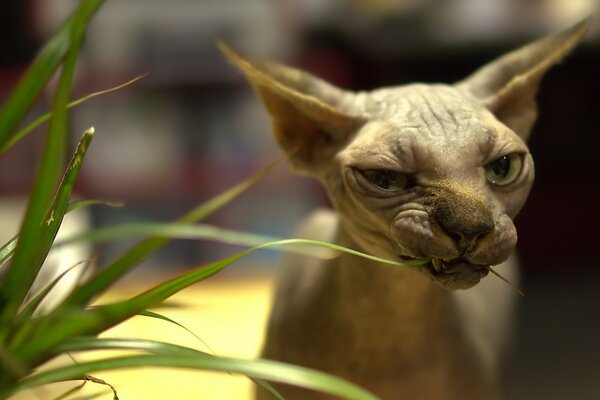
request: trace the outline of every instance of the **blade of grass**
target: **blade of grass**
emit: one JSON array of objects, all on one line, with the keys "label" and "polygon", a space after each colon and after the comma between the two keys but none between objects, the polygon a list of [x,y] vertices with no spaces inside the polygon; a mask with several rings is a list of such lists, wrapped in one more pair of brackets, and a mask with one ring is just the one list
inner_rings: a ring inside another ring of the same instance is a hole
[{"label": "blade of grass", "polygon": [[71,47],[73,38],[71,34],[73,27],[77,21],[82,19],[87,20],[92,16],[101,4],[103,0],[81,1],[80,6],[63,24],[55,34],[40,51],[9,97],[0,109],[0,147],[3,147],[18,124],[25,116],[64,58]]},{"label": "blade of grass", "polygon": [[[267,242],[279,240],[278,238],[262,235],[223,229],[212,225],[202,224],[160,223],[134,223],[130,224],[117,225],[74,234],[56,242],[55,246],[60,247],[60,246],[83,242],[92,242],[96,243],[100,242],[111,241],[135,237],[145,237],[149,236],[157,238],[207,240],[236,245],[249,246],[254,246],[263,244]],[[306,254],[306,250],[298,249],[292,249],[292,251],[297,251]]]},{"label": "blade of grass", "polygon": [[[39,117],[30,123],[16,134],[11,137],[0,149],[0,154],[2,154],[11,148],[30,132],[48,120],[54,115],[52,111]],[[136,77],[122,84],[105,90],[94,92],[82,97],[67,104],[67,108],[70,109],[96,97],[119,90],[132,84],[146,76],[147,76],[147,73]]]},{"label": "blade of grass", "polygon": [[183,329],[189,333],[201,343],[208,351],[214,355],[217,355],[214,351],[205,341],[192,331],[185,326],[178,322],[168,317],[158,313],[148,310],[144,310],[140,312],[139,311],[138,315],[157,319],[165,321],[175,325]]},{"label": "blade of grass", "polygon": [[[9,326],[13,323],[16,313],[27,293],[37,274],[57,232],[67,207],[70,196],[84,156],[93,136],[93,127],[85,132],[72,159],[60,185],[53,204],[45,218],[32,218],[32,213],[26,213],[24,224],[17,243],[12,263],[0,282],[0,308],[2,313],[0,322],[0,326]],[[3,330],[0,334],[0,344],[6,334],[7,330]],[[32,197],[30,204],[39,207],[39,203],[35,202],[36,198]],[[40,211],[36,208],[36,214]]]},{"label": "blade of grass", "polygon": [[67,206],[66,213],[69,213],[78,209],[91,206],[98,205],[102,205],[115,208],[123,207],[125,203],[118,201],[107,200],[95,199],[85,199],[72,202]]},{"label": "blade of grass", "polygon": [[60,184],[58,190],[42,226],[40,240],[38,245],[43,251],[40,256],[40,260],[36,264],[42,264],[55,239],[65,214],[68,208],[71,195],[83,161],[95,132],[93,127],[85,131],[83,136],[79,143]]},{"label": "blade of grass", "polygon": [[2,267],[12,256],[17,243],[18,235],[16,235],[12,238],[0,248],[0,267]]},{"label": "blade of grass", "polygon": [[[96,199],[89,199],[85,200],[81,200],[77,201],[71,203],[67,206],[66,213],[69,213],[78,209],[94,205],[105,205],[111,207],[122,207],[123,203],[119,202],[102,200]],[[18,235],[16,235],[2,246],[0,248],[0,268],[12,257],[18,239]]]},{"label": "blade of grass", "polygon": [[72,235],[58,241],[55,246],[61,246],[81,242],[104,242],[142,236],[148,236],[160,238],[181,239],[201,239],[212,240],[232,244],[252,246],[259,245],[268,242],[277,240],[277,238],[268,236],[223,229],[212,225],[202,224],[162,223],[134,223],[132,224],[115,225],[109,227],[92,230]]},{"label": "blade of grass", "polygon": [[491,266],[486,266],[486,270],[487,269],[494,275],[504,282],[514,290],[520,295],[524,297],[525,293],[520,289],[514,285],[506,278],[493,269]]},{"label": "blade of grass", "polygon": [[[370,259],[374,261],[403,266],[418,265],[417,261],[408,263],[402,263],[373,256],[340,246],[320,241],[304,239],[289,239],[268,243],[248,249],[218,261],[171,279],[132,298],[127,300],[78,312],[68,312],[69,308],[59,309],[45,317],[30,321],[26,323],[10,345],[10,349],[21,359],[27,362],[39,362],[51,356],[54,349],[62,343],[77,335],[95,335],[147,309],[155,307],[176,293],[194,284],[212,276],[233,262],[256,251],[270,247],[276,247],[300,244],[322,246]],[[418,261],[422,264],[428,261],[424,259]]]},{"label": "blade of grass", "polygon": [[[26,376],[30,372],[27,366],[22,360],[16,357],[4,347],[5,346],[0,345],[0,366],[3,371],[6,371],[13,376],[22,377]],[[0,381],[2,380],[2,376],[0,374]]]},{"label": "blade of grass", "polygon": [[215,357],[215,356],[204,352],[187,347],[159,341],[143,339],[121,338],[107,338],[85,337],[75,337],[70,340],[58,346],[57,351],[63,353],[70,353],[83,351],[100,350],[131,350],[154,354],[172,355],[176,354],[183,355],[201,355],[204,357]]},{"label": "blade of grass", "polygon": [[23,309],[19,312],[15,318],[15,325],[20,325],[26,320],[32,317],[35,311],[45,298],[48,294],[58,283],[65,276],[75,268],[83,264],[89,264],[94,260],[90,259],[78,262],[67,269],[54,279],[48,284],[27,303]]},{"label": "blade of grass", "polygon": [[[84,337],[72,338],[69,342],[58,347],[58,352],[71,352],[95,350],[133,350],[147,352],[154,354],[162,354],[171,355],[180,353],[185,354],[210,357],[219,357],[214,354],[209,354],[185,347],[168,343],[158,341],[138,339],[104,338]],[[279,400],[283,399],[279,392],[275,389],[267,382],[258,378],[249,377],[254,383],[260,386],[273,395],[273,397]],[[184,327],[188,332],[193,333]],[[158,314],[157,317],[163,317]]]},{"label": "blade of grass", "polygon": [[220,228],[212,225],[202,224],[152,223],[136,223],[99,229],[77,234],[60,241],[55,245],[59,246],[83,241],[90,242],[99,242],[148,235],[154,237],[160,237],[176,239],[185,239],[208,240],[237,245],[248,246],[255,246],[267,248],[277,246],[289,246],[286,250],[319,257],[321,253],[316,252],[315,248],[321,247],[338,252],[344,252],[366,258],[375,261],[400,266],[418,266],[423,265],[430,261],[430,258],[424,258],[403,262],[385,259],[326,242],[304,239],[281,239],[269,236],[260,235]]},{"label": "blade of grass", "polygon": [[[113,395],[113,400],[119,400],[118,394],[116,389],[113,385],[102,379],[93,376],[88,374],[87,373],[84,377],[85,380],[91,382],[95,384],[102,385],[109,388],[111,391]],[[90,397],[92,398],[97,397],[95,394],[94,397]]]},{"label": "blade of grass", "polygon": [[[69,31],[70,42],[59,83],[52,106],[54,115],[50,123],[40,163],[32,189],[18,241],[14,253],[12,263],[0,283],[0,325],[9,326],[38,272],[60,225],[68,200],[68,196],[62,209],[52,209],[49,220],[44,218],[52,201],[52,197],[59,184],[60,175],[65,158],[67,142],[67,128],[66,105],[70,96],[73,74],[86,26],[88,22],[102,2],[102,0],[87,0],[81,2],[79,8],[74,12]],[[74,171],[78,172],[82,160],[76,151]],[[65,186],[71,196],[68,179],[64,181],[68,185],[60,185],[59,196]],[[91,135],[85,135],[81,142],[91,141]],[[0,332],[0,344],[4,337]],[[65,175],[66,179],[70,176],[69,171]],[[88,149],[80,144],[79,148]]]},{"label": "blade of grass", "polygon": [[83,389],[87,383],[85,379],[83,382],[76,386],[70,389],[69,389],[53,399],[54,400],[64,400]]},{"label": "blade of grass", "polygon": [[[66,391],[57,397],[52,400],[65,400],[71,398],[69,397],[80,391],[86,386],[87,382],[91,382],[97,384],[105,386],[112,392],[113,396],[113,400],[119,400],[118,394],[115,387],[107,382],[103,380],[89,375],[86,375],[78,379],[70,379],[61,381],[61,382],[74,381],[83,381],[82,383]],[[74,398],[71,400],[90,400],[98,398],[107,394],[107,390],[85,395]]]},{"label": "blade of grass", "polygon": [[[69,128],[67,118],[67,106],[71,93],[75,69],[88,21],[94,13],[85,18],[81,15],[82,11],[78,10],[70,32],[71,43],[64,60],[57,88],[52,103],[52,117],[49,124],[45,147],[42,155],[41,168],[39,172],[40,178],[40,185],[47,184],[46,193],[53,193],[58,185],[66,164],[69,138]],[[48,196],[46,208],[51,203],[51,196]],[[92,0],[86,3],[91,4]]]},{"label": "blade of grass", "polygon": [[[154,341],[150,340],[138,339],[100,338],[95,338],[77,337],[59,346],[57,350],[60,352],[73,352],[85,350],[135,350],[154,353],[155,354],[170,354],[173,352],[192,352],[188,354],[198,354],[198,351],[193,349],[168,343]],[[214,354],[200,353],[209,357],[217,357],[213,350],[198,336],[184,326],[165,316],[151,312],[146,311],[139,314],[164,320],[173,323],[189,332],[210,350]],[[263,388],[273,395],[278,400],[284,398],[269,383],[257,378],[249,378],[255,383]]]},{"label": "blade of grass", "polygon": [[[227,266],[241,258],[257,251],[270,247],[277,247],[301,244],[304,245],[323,246],[338,251],[344,252],[378,262],[400,266],[415,266],[422,265],[428,262],[428,259],[422,259],[410,262],[400,262],[384,259],[341,246],[321,241],[305,239],[286,239],[267,243],[239,252],[228,257],[172,279],[144,292],[137,296],[120,304],[109,305],[111,312],[116,312],[121,307],[132,307],[133,309],[146,305],[142,309],[150,308],[159,304],[174,294],[196,283],[206,279],[214,275]],[[116,305],[116,309],[111,308]]]},{"label": "blade of grass", "polygon": [[131,299],[118,303],[94,307],[86,310],[70,306],[60,307],[45,316],[25,322],[18,330],[8,348],[14,356],[26,363],[39,363],[51,357],[58,346],[71,338],[75,336],[95,335],[145,310],[156,306],[178,291],[213,275],[231,263],[256,249],[249,249],[176,278],[170,280]]},{"label": "blade of grass", "polygon": [[262,379],[255,378],[249,377],[254,383],[262,388],[267,392],[274,398],[277,400],[285,400],[285,398],[270,384],[266,381]]},{"label": "blade of grass", "polygon": [[[80,379],[84,381],[79,385],[71,389],[59,397],[63,398],[67,398],[72,394],[83,389],[87,382],[91,382],[95,384],[102,385],[109,388],[113,394],[113,400],[119,400],[118,394],[115,387],[111,384],[104,380],[91,375],[86,374]],[[83,396],[77,397],[80,399],[86,398],[95,399],[106,392],[99,392],[94,394]],[[78,364],[78,362],[69,352],[65,352],[73,362],[74,364]]]},{"label": "blade of grass", "polygon": [[61,367],[38,373],[19,382],[13,390],[0,394],[8,395],[27,388],[63,380],[80,378],[85,374],[98,371],[140,367],[159,367],[195,369],[238,373],[256,378],[303,387],[347,399],[354,400],[375,400],[377,397],[358,386],[325,373],[267,360],[243,360],[239,359],[207,357],[202,354],[189,355],[176,351],[171,355],[155,354],[126,356],[83,362],[76,365]]},{"label": "blade of grass", "polygon": [[[183,325],[172,319],[161,314],[153,312],[148,310],[144,310],[137,315],[145,316],[160,319],[178,326],[185,330],[196,338],[199,342],[203,344],[213,356],[217,356],[214,350],[202,339],[192,331]],[[250,378],[254,383],[260,386],[265,390],[271,394],[275,399],[279,400],[283,400],[283,397],[270,384],[265,381],[258,379],[254,378]]]},{"label": "blade of grass", "polygon": [[[63,304],[64,307],[87,304],[92,299],[101,293],[139,263],[164,246],[169,242],[170,238],[154,238],[150,237],[127,251],[99,272],[70,295]],[[282,160],[279,160],[264,167],[252,175],[223,193],[198,206],[179,219],[177,223],[194,223],[204,218],[233,200],[267,174],[276,165]]]}]

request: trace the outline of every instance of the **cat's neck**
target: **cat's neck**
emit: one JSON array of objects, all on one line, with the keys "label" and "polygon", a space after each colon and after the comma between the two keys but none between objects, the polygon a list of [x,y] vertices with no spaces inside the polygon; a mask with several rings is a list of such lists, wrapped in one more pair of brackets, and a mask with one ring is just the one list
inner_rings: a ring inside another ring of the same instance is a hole
[{"label": "cat's neck", "polygon": [[[401,332],[412,335],[423,335],[425,330],[438,331],[440,324],[444,325],[455,319],[452,293],[433,282],[415,267],[405,267],[379,263],[344,253],[326,269],[326,284],[335,286],[342,306],[350,308],[352,313],[360,313],[362,318],[371,319],[373,324],[379,322],[385,324],[386,330],[394,329],[397,336]],[[340,224],[337,231],[335,240],[337,244],[364,252],[370,253],[369,249],[361,248]],[[365,328],[373,333],[373,325],[364,324]]]},{"label": "cat's neck", "polygon": [[[386,289],[384,293],[391,295],[406,296],[414,296],[419,295],[428,296],[439,296],[446,297],[449,292],[433,282],[424,274],[418,271],[419,267],[407,266],[399,266],[372,261],[364,258],[345,253],[339,257],[335,274],[344,281],[344,285],[358,285],[367,290],[378,290]],[[334,239],[336,244],[368,254],[377,254],[371,249],[363,247],[354,240],[342,224],[338,224]]]}]

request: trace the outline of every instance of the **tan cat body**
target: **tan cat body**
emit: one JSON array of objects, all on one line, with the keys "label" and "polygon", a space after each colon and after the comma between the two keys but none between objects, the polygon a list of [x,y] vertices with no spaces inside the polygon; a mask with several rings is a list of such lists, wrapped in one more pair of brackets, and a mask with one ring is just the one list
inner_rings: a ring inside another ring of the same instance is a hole
[{"label": "tan cat body", "polygon": [[[501,399],[500,366],[510,338],[512,310],[516,295],[501,280],[486,276],[490,265],[515,283],[517,276],[513,252],[518,237],[512,221],[525,202],[534,179],[533,162],[525,143],[536,117],[535,94],[544,73],[574,47],[586,31],[587,21],[559,34],[538,41],[499,58],[455,85],[415,84],[356,93],[338,89],[302,71],[267,62],[244,59],[224,46],[223,51],[247,76],[260,95],[273,119],[275,137],[297,169],[322,181],[336,211],[317,211],[302,227],[298,236],[328,241],[393,260],[402,261],[429,256],[433,261],[421,267],[402,267],[386,265],[345,254],[326,261],[306,256],[290,255],[281,274],[264,349],[264,357],[322,370],[355,382],[384,399]],[[278,387],[286,399],[314,399],[327,397],[290,387]],[[270,398],[259,391],[258,398]]]}]

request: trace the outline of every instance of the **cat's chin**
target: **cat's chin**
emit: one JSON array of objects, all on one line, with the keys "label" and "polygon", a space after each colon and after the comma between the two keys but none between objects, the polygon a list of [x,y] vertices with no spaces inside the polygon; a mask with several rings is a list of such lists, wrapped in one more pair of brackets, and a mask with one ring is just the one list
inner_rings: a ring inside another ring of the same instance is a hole
[{"label": "cat's chin", "polygon": [[454,260],[447,262],[440,259],[435,259],[421,267],[422,271],[430,277],[434,281],[443,287],[450,290],[468,289],[479,283],[481,279],[488,275],[489,271],[488,266],[473,264],[461,259]]}]

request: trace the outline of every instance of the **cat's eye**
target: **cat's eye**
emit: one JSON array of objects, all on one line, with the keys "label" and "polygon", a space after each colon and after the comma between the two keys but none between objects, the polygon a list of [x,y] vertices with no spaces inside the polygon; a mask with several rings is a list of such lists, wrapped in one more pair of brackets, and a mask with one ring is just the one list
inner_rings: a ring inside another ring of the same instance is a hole
[{"label": "cat's eye", "polygon": [[498,186],[505,186],[514,182],[519,176],[523,166],[523,156],[517,153],[513,153],[501,157],[489,164],[485,167],[486,179],[491,183]]},{"label": "cat's eye", "polygon": [[378,188],[384,191],[393,192],[399,191],[405,189],[408,185],[408,179],[406,175],[390,170],[384,170],[372,169],[359,171],[367,180]]}]

